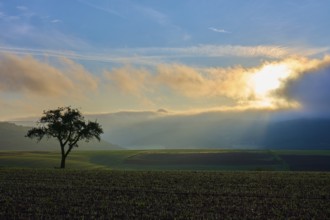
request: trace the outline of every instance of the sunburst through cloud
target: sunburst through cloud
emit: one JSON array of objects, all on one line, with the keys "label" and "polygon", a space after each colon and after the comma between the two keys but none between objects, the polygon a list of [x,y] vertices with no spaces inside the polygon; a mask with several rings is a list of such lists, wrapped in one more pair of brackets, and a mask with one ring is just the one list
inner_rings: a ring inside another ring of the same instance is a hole
[{"label": "sunburst through cloud", "polygon": [[[208,119],[203,119],[205,131],[211,128],[208,142],[208,133],[200,132],[202,137],[195,141],[187,141],[185,147],[207,146],[212,147],[222,146],[218,140],[212,141],[212,131],[221,130],[222,122],[216,126],[211,124],[221,118],[237,118],[241,120],[260,121],[254,115],[260,115],[260,120],[270,122],[300,118],[328,118],[329,114],[328,87],[330,63],[330,42],[329,37],[327,2],[312,3],[308,1],[294,3],[290,1],[266,3],[258,0],[253,4],[244,1],[234,2],[211,1],[193,3],[185,1],[175,2],[176,9],[172,8],[174,1],[158,2],[132,2],[79,0],[59,4],[54,0],[43,2],[36,0],[27,1],[0,2],[0,106],[0,121],[25,121],[34,118],[44,110],[64,106],[77,106],[89,115],[103,116],[108,115],[119,128],[131,128],[137,123],[146,123],[154,119],[155,124],[145,127],[143,131],[134,131],[131,140],[120,139],[121,135],[103,135],[111,142],[129,147],[145,147],[144,136],[153,146],[176,147],[175,143],[162,142],[160,137],[153,138],[154,130],[166,136],[166,132],[161,129],[165,118],[170,121],[174,118],[197,117],[208,114]],[[188,136],[199,129],[197,122],[184,131]],[[132,116],[118,121],[112,119],[124,115]],[[240,145],[242,141],[237,144],[229,141],[228,147]],[[174,130],[181,134],[180,126],[173,126]],[[260,147],[265,145],[259,141],[256,145]]]}]

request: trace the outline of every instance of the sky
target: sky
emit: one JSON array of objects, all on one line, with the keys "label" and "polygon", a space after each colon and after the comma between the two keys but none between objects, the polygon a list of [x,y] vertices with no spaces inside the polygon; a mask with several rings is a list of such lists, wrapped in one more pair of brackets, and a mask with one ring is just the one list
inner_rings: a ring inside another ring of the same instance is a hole
[{"label": "sky", "polygon": [[265,111],[303,112],[315,116],[328,114],[330,106],[330,42],[329,15],[330,1],[326,0],[229,0],[214,0],[200,1],[196,0],[168,1],[142,0],[138,1],[120,0],[14,0],[8,1],[0,0],[0,120],[9,120],[40,115],[43,110],[68,105],[79,108],[85,113],[96,114],[123,111],[155,111],[163,109],[172,114],[193,114],[206,112]]}]

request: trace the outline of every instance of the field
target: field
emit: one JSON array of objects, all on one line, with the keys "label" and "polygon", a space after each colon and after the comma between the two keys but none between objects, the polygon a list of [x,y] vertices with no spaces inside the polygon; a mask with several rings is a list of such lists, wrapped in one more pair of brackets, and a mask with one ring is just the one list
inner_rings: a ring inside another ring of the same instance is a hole
[{"label": "field", "polygon": [[133,151],[78,151],[69,156],[66,170],[57,169],[59,162],[59,152],[35,152],[7,151],[0,152],[0,219],[225,219],[330,219],[330,172],[303,172],[314,170],[330,171],[330,151],[248,151],[236,150],[137,150]]},{"label": "field", "polygon": [[[72,169],[105,169],[128,170],[203,170],[232,171],[246,170],[251,171],[261,170],[276,171],[330,171],[330,151],[295,151],[231,150],[125,150],[117,151],[77,151],[72,153],[67,160],[67,168]],[[58,152],[42,152],[2,151],[0,154],[0,167],[7,168],[53,168],[59,166],[60,156]]]},{"label": "field", "polygon": [[221,219],[225,218],[244,219],[267,219],[271,218],[280,219],[330,219],[330,173],[304,172],[251,172],[247,171],[243,172],[151,171],[120,171],[98,170],[18,169],[0,169],[0,219]]}]

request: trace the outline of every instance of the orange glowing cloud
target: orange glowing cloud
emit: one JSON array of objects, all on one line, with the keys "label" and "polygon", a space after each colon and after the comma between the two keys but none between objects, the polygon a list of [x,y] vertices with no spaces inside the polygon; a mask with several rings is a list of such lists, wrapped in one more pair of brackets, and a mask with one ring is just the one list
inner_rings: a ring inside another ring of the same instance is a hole
[{"label": "orange glowing cloud", "polygon": [[151,91],[154,94],[160,96],[166,94],[162,94],[162,88],[166,88],[176,94],[184,96],[193,99],[202,99],[212,97],[226,97],[232,99],[236,104],[228,108],[228,106],[223,106],[224,109],[232,109],[266,108],[271,109],[292,108],[296,108],[301,105],[295,100],[290,100],[284,95],[279,92],[288,86],[288,81],[294,80],[307,73],[313,72],[319,69],[330,65],[330,56],[326,56],[322,59],[311,59],[299,57],[292,57],[280,61],[266,62],[257,67],[251,68],[236,67],[228,68],[197,68],[179,64],[165,64],[159,65],[153,71],[129,67],[118,68],[113,71],[107,71],[107,78],[120,89],[132,94],[145,94]]}]

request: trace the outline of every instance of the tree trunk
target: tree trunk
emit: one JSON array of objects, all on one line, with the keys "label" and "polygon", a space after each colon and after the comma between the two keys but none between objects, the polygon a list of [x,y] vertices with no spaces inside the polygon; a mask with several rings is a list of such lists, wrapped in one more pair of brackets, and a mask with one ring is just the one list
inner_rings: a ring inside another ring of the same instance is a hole
[{"label": "tree trunk", "polygon": [[66,156],[64,155],[62,155],[60,168],[63,169],[65,168],[65,164]]}]

